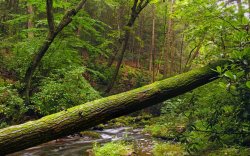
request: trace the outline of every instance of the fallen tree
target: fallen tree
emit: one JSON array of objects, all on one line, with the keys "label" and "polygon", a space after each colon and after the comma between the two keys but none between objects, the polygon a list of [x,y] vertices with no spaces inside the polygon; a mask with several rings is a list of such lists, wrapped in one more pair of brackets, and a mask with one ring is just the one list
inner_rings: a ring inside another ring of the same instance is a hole
[{"label": "fallen tree", "polygon": [[210,69],[226,64],[228,61],[218,61],[218,62],[210,64],[204,67],[160,81],[154,83],[137,89],[104,98],[86,103],[60,112],[58,113],[47,116],[35,121],[31,121],[20,125],[13,126],[0,130],[0,155],[8,154],[34,146],[43,143],[65,136],[72,134],[91,127],[117,117],[128,114],[153,105],[184,93],[214,80],[218,78],[218,74]]}]

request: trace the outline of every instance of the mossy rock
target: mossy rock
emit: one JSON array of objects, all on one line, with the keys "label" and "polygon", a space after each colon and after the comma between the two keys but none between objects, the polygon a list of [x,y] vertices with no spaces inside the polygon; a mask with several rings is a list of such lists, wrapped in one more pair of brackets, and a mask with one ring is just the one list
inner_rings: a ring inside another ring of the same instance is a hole
[{"label": "mossy rock", "polygon": [[122,142],[112,142],[108,143],[103,146],[101,146],[95,145],[93,149],[94,156],[133,156],[134,152],[134,150],[131,145],[127,145],[126,143]]},{"label": "mossy rock", "polygon": [[106,127],[105,126],[104,124],[100,124],[96,126],[92,129],[97,130],[102,130]]},{"label": "mossy rock", "polygon": [[187,152],[185,152],[185,148],[180,144],[176,144],[164,143],[160,143],[162,144],[158,144],[154,145],[154,147],[152,151],[153,152],[153,156],[182,156],[187,155]]},{"label": "mossy rock", "polygon": [[155,125],[145,126],[147,127],[143,130],[147,133],[150,133],[153,137],[158,138],[160,138],[166,140],[178,140],[179,136],[186,131],[186,126],[184,125],[177,125],[173,126],[164,124],[163,125],[159,124],[153,124]]},{"label": "mossy rock", "polygon": [[80,136],[87,137],[95,139],[100,139],[101,137],[102,136],[98,133],[93,131],[82,131],[81,133],[80,131]]}]

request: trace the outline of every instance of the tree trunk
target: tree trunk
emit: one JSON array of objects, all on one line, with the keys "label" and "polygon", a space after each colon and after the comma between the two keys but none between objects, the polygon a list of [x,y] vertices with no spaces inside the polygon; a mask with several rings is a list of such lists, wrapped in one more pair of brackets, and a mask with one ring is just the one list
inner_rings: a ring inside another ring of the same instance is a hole
[{"label": "tree trunk", "polygon": [[[143,13],[139,18],[139,36],[142,41],[143,39],[143,24],[144,18]],[[141,55],[143,51],[143,46],[140,40],[139,45],[139,49],[137,57],[137,68],[140,68],[141,65],[140,64]]]},{"label": "tree trunk", "polygon": [[183,32],[182,37],[181,43],[180,54],[180,62],[179,69],[179,73],[182,73],[182,69],[183,57],[184,43],[184,38],[185,36]]},{"label": "tree trunk", "polygon": [[[28,4],[27,9],[27,11],[29,15],[28,21],[27,25],[28,29],[32,29],[34,27],[33,20],[33,16],[34,12],[33,11],[33,6],[30,4]],[[34,38],[34,33],[33,32],[29,30],[28,34],[28,38],[32,38],[30,39]]]},{"label": "tree trunk", "polygon": [[118,75],[123,59],[128,45],[128,43],[130,36],[130,30],[133,26],[138,16],[143,9],[148,5],[149,1],[150,0],[140,0],[140,3],[138,0],[134,0],[134,3],[132,9],[131,7],[132,12],[131,13],[130,18],[127,25],[125,26],[128,28],[126,28],[123,42],[120,57],[119,55],[115,71],[113,76],[105,92],[108,93],[110,92],[114,85]]},{"label": "tree trunk", "polygon": [[[168,9],[167,6],[169,5],[166,5],[164,13],[164,36],[163,45],[161,51],[160,58],[157,69],[157,75],[160,74],[161,64],[162,66],[162,61],[164,56],[166,57],[168,57],[164,55],[165,53],[164,54],[166,46],[167,33],[166,35],[167,31],[167,13]],[[166,64],[164,63],[163,71],[163,75],[166,71],[164,70],[166,70],[165,67]]]},{"label": "tree trunk", "polygon": [[[152,6],[152,31],[151,46],[150,56],[149,67],[149,71],[154,73],[154,68],[153,70],[154,66],[153,68],[154,61],[155,45],[155,7],[153,3]],[[151,78],[154,79],[154,76]],[[152,81],[154,81],[153,79]]]},{"label": "tree trunk", "polygon": [[165,54],[164,67],[164,72],[163,74],[165,79],[171,71],[171,68],[169,64],[169,60],[171,60],[172,52],[171,53],[173,41],[172,39],[173,29],[173,18],[170,16],[173,14],[174,10],[174,5],[175,1],[173,0],[169,0],[170,4],[170,15],[168,21],[168,25],[166,37],[167,38],[166,43],[165,53],[164,56]]},{"label": "tree trunk", "polygon": [[118,58],[118,60],[114,74],[108,86],[106,91],[104,92],[109,93],[113,87],[119,72],[124,56],[125,52],[127,48],[130,35],[130,34],[129,30],[126,30],[125,35],[124,43],[122,45],[122,50],[121,54]]},{"label": "tree trunk", "polygon": [[33,146],[66,136],[86,129],[120,116],[129,114],[147,107],[157,104],[166,100],[185,93],[200,86],[210,82],[218,78],[218,73],[212,70],[218,66],[222,66],[228,63],[228,61],[218,61],[202,68],[198,69],[160,81],[154,83],[140,88],[119,94],[93,101],[62,111],[58,113],[47,116],[35,121],[31,121],[23,124],[9,127],[0,130],[0,155],[10,154]]},{"label": "tree trunk", "polygon": [[175,52],[174,41],[175,43],[174,38],[175,33],[174,30],[174,20],[172,16],[174,12],[174,8],[175,0],[170,0],[171,2],[170,9],[169,26],[168,39],[169,37],[168,42],[168,46],[167,44],[169,51],[169,55],[170,59],[169,57],[170,62],[169,62],[170,64],[168,70],[169,68],[168,75],[169,73],[169,77],[173,75],[174,69],[174,50]]},{"label": "tree trunk", "polygon": [[135,36],[133,36],[131,48],[130,46],[131,57],[132,55],[131,60],[132,58],[131,62],[132,64],[130,65],[134,66],[134,58],[135,54],[134,56],[135,50]]}]

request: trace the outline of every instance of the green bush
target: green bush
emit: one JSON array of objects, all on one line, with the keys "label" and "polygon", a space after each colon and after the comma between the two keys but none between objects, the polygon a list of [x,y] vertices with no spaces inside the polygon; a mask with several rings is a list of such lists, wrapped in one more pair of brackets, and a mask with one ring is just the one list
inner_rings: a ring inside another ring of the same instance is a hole
[{"label": "green bush", "polygon": [[26,107],[24,106],[24,102],[22,98],[20,98],[16,89],[13,89],[13,85],[9,84],[5,84],[2,82],[4,81],[0,82],[0,119],[1,127],[4,127],[4,125],[7,125],[2,123],[7,123],[11,124],[12,122],[16,122],[22,119],[23,114],[26,112]]},{"label": "green bush", "polygon": [[100,98],[100,96],[98,92],[94,90],[84,78],[81,74],[85,71],[81,68],[77,68],[68,71],[64,70],[59,70],[58,73],[54,74],[49,77],[44,79],[41,84],[39,88],[40,91],[34,94],[32,98],[32,103],[34,103],[39,111],[43,114],[46,115],[60,111],[76,105],[82,104],[88,101],[94,100],[95,99]]}]

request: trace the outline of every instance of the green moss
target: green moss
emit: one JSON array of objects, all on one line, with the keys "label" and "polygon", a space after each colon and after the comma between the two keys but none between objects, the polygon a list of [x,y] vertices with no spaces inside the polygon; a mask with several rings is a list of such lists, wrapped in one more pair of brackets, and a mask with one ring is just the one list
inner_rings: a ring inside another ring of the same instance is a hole
[{"label": "green moss", "polygon": [[179,117],[173,118],[166,118],[164,116],[160,117],[151,119],[151,124],[147,125],[144,129],[144,132],[149,133],[154,137],[159,138],[172,140],[173,139],[177,140],[181,134],[185,132],[186,130],[186,118],[177,118]]},{"label": "green moss", "polygon": [[154,145],[153,151],[151,152],[153,152],[153,156],[180,156],[187,155],[187,154],[184,149],[184,147],[180,144],[175,144],[165,143],[161,143],[163,144],[158,144]]},{"label": "green moss", "polygon": [[136,128],[142,126],[144,126],[149,123],[151,118],[152,118],[152,115],[151,114],[141,113],[140,115],[133,117],[135,116],[123,116],[112,120],[108,122],[107,126],[106,127],[106,128],[110,128],[121,127],[128,126]]},{"label": "green moss", "polygon": [[224,148],[208,152],[203,155],[210,156],[248,156],[250,152],[250,149],[248,148],[237,148],[231,147],[233,148]]},{"label": "green moss", "polygon": [[95,156],[127,156],[132,155],[133,151],[133,150],[132,146],[126,144],[122,142],[110,142],[112,143],[108,143],[101,147],[102,146],[95,145],[93,149],[93,152]]},{"label": "green moss", "polygon": [[92,138],[96,139],[100,139],[101,137],[102,136],[98,133],[93,131],[83,131],[79,133],[81,134],[79,135]]}]

